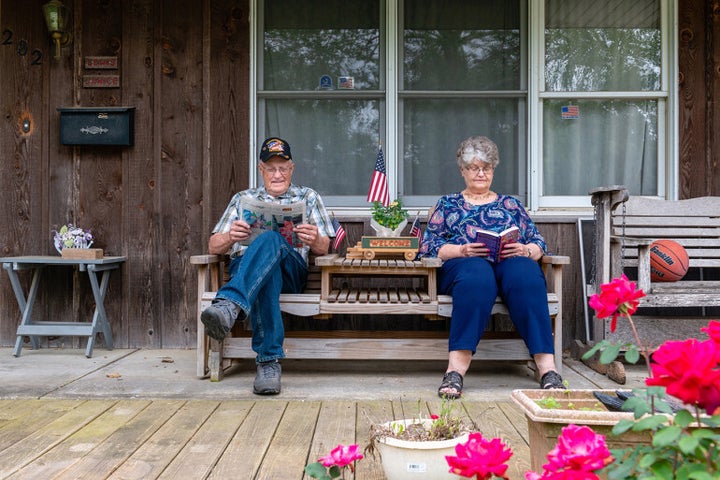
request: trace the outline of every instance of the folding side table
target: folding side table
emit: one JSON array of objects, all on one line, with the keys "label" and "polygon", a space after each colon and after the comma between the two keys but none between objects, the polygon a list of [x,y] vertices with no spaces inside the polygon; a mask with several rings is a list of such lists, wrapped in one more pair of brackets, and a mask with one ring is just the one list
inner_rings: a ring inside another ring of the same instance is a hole
[{"label": "folding side table", "polygon": [[[105,343],[108,350],[113,348],[112,332],[106,316],[104,301],[111,271],[118,268],[126,260],[126,256],[107,256],[100,259],[73,259],[56,256],[19,256],[0,258],[3,267],[7,272],[22,315],[20,324],[17,330],[17,337],[13,355],[17,357],[21,352],[24,336],[29,336],[34,349],[39,348],[38,336],[87,336],[88,341],[85,353],[86,357],[91,358],[97,333],[103,333]],[[93,292],[95,307],[92,322],[32,321],[32,311],[37,295],[42,271],[49,266],[72,266],[87,272]],[[27,296],[23,290],[18,274],[19,270],[33,270],[32,280]],[[103,272],[100,281],[98,281],[98,272]]]}]

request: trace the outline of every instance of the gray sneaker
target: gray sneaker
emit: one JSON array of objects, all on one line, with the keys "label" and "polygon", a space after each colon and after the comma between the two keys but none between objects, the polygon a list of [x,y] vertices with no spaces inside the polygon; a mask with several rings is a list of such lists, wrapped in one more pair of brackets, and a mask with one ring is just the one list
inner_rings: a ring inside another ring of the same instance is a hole
[{"label": "gray sneaker", "polygon": [[253,387],[253,393],[261,395],[270,395],[279,394],[281,390],[281,364],[276,360],[274,361],[259,363],[257,366],[257,373]]},{"label": "gray sneaker", "polygon": [[205,327],[207,334],[215,340],[222,341],[232,328],[236,320],[241,313],[244,317],[244,313],[240,307],[231,301],[222,299],[213,300],[212,304],[201,313],[201,320]]}]

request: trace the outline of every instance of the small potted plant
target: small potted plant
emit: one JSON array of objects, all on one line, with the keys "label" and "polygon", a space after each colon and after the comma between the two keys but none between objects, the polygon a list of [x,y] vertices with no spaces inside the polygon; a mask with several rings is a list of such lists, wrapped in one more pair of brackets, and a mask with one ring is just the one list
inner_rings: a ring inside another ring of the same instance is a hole
[{"label": "small potted plant", "polygon": [[[384,471],[388,479],[449,479],[457,477],[450,475],[445,457],[454,453],[457,444],[468,441],[471,432],[477,430],[470,418],[457,415],[454,409],[461,408],[459,403],[443,400],[439,413],[426,416],[420,413],[413,417],[371,425],[370,441],[366,449],[370,454],[379,453]],[[422,405],[418,401],[418,413],[423,411]]]},{"label": "small potted plant", "polygon": [[371,226],[376,232],[378,236],[388,237],[389,236],[400,236],[407,223],[409,215],[407,210],[403,208],[401,200],[399,199],[394,201],[387,206],[383,206],[382,202],[374,201],[372,207],[372,215]]},{"label": "small potted plant", "polygon": [[94,238],[90,230],[85,230],[72,224],[63,225],[59,230],[53,231],[53,243],[56,250],[65,258],[96,259],[103,257],[103,250],[98,248],[90,248],[94,242]]}]

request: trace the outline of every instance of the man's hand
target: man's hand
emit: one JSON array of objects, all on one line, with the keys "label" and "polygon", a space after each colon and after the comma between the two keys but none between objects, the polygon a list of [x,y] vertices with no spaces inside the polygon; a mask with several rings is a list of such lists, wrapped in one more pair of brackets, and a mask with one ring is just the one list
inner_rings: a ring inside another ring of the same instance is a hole
[{"label": "man's hand", "polygon": [[209,240],[209,253],[214,254],[225,254],[235,242],[246,240],[249,236],[251,231],[249,225],[245,222],[241,220],[233,221],[228,232],[217,233],[212,235]]},{"label": "man's hand", "polygon": [[245,240],[250,236],[251,230],[249,225],[244,221],[240,220],[232,221],[228,235],[229,241],[232,243]]},{"label": "man's hand", "polygon": [[313,252],[317,254],[326,254],[329,250],[329,238],[324,236],[319,235],[318,227],[311,224],[300,224],[295,227],[294,231],[302,242],[310,247]]}]

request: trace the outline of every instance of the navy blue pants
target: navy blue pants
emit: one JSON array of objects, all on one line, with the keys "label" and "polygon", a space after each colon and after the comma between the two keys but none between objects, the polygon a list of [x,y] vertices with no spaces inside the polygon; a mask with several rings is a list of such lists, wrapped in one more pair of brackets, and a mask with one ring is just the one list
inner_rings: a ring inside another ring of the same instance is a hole
[{"label": "navy blue pants", "polygon": [[474,354],[489,320],[496,297],[500,295],[518,332],[525,342],[531,355],[539,353],[554,353],[552,329],[547,302],[546,281],[538,262],[526,257],[512,257],[494,264],[481,257],[453,258],[445,262],[440,270],[438,280],[438,293],[452,296],[453,306],[449,337],[449,351],[468,350]]}]

